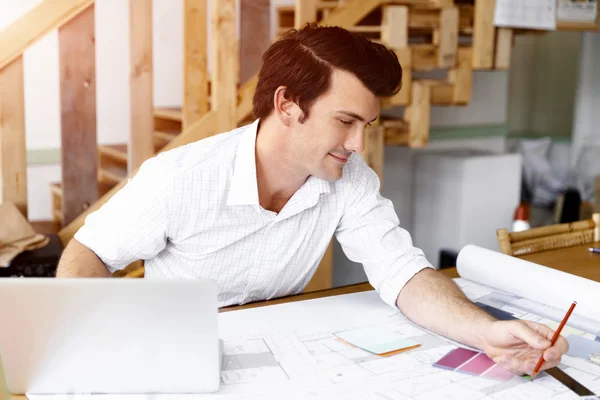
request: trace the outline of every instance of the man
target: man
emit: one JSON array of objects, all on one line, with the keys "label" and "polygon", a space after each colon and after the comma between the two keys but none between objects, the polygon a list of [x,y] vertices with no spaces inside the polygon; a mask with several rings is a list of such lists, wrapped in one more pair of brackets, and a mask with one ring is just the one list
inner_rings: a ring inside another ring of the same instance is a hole
[{"label": "man", "polygon": [[144,259],[147,278],[203,278],[215,280],[220,287],[219,306],[223,306],[299,293],[310,280],[334,233],[349,258],[363,264],[370,282],[388,304],[398,308],[415,323],[460,342],[482,349],[499,364],[517,373],[531,373],[542,352],[545,358],[544,369],[558,364],[568,345],[563,338],[550,348],[553,331],[544,325],[518,321],[498,321],[472,304],[452,281],[432,268],[421,251],[413,246],[409,233],[402,229],[390,201],[379,196],[379,179],[358,155],[363,149],[363,130],[379,116],[380,97],[390,96],[399,91],[402,71],[394,52],[340,28],[309,25],[273,44],[265,53],[253,102],[255,120],[253,124],[169,151],[145,162],[135,177],[105,205],[89,217],[64,252],[56,276],[107,276],[138,259]]}]

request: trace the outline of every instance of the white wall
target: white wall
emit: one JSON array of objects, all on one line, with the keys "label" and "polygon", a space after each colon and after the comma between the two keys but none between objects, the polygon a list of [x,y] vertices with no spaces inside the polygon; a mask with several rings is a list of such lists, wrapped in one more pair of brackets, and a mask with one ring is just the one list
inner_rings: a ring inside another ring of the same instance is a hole
[{"label": "white wall", "polygon": [[575,106],[575,92],[579,67],[579,61],[581,45],[581,33],[575,32],[550,32],[542,35],[519,35],[515,37],[510,74],[510,82],[508,116],[508,121],[512,131],[517,132],[543,134],[558,137],[570,137],[572,132],[573,114]]},{"label": "white wall", "polygon": [[600,33],[583,33],[582,50],[580,61],[579,80],[576,95],[576,107],[573,128],[572,166],[579,173],[578,187],[582,194],[584,199],[591,200],[595,192],[594,187],[595,176],[600,175]]}]

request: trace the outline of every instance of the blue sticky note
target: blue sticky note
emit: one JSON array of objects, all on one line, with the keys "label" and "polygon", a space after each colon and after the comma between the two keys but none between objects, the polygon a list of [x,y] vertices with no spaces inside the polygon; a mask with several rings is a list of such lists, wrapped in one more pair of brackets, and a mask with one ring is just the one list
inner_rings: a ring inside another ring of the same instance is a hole
[{"label": "blue sticky note", "polygon": [[404,325],[392,327],[386,327],[378,326],[361,328],[335,333],[336,336],[351,344],[364,350],[376,354],[382,354],[420,345],[418,342],[407,337],[408,336],[417,336],[420,331],[409,324],[402,324]]}]

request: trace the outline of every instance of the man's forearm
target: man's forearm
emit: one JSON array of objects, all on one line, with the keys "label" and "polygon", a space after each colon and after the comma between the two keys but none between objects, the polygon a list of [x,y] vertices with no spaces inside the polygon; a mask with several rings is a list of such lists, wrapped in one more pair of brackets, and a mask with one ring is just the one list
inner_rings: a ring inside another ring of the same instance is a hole
[{"label": "man's forearm", "polygon": [[90,250],[73,238],[69,243],[62,255],[58,266],[56,276],[57,278],[80,277],[110,277],[111,275],[100,259]]},{"label": "man's forearm", "polygon": [[419,325],[425,328],[464,344],[481,349],[484,341],[483,336],[486,329],[495,319],[469,301],[453,281],[438,271],[431,269],[424,269],[413,277],[404,287],[398,297],[397,304],[404,315]]}]

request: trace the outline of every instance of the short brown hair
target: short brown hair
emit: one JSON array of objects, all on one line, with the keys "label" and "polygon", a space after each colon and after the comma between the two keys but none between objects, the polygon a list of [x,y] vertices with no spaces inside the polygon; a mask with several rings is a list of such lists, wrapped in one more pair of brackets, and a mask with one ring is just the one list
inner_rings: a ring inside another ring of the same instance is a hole
[{"label": "short brown hair", "polygon": [[294,101],[302,110],[306,119],[315,100],[329,89],[332,73],[335,68],[352,73],[374,94],[379,97],[388,97],[397,93],[401,88],[402,69],[395,53],[383,45],[372,42],[363,36],[338,27],[322,27],[312,23],[299,30],[291,30],[283,38],[272,44],[262,57],[262,64],[255,93],[253,97],[253,113],[255,118],[266,118],[273,111],[273,96],[279,86],[287,87],[286,96]]}]

